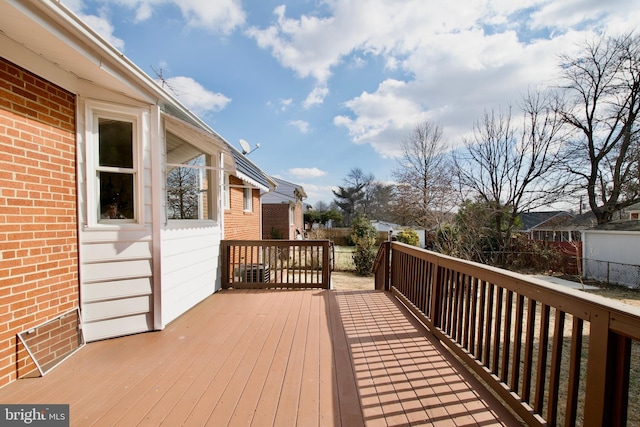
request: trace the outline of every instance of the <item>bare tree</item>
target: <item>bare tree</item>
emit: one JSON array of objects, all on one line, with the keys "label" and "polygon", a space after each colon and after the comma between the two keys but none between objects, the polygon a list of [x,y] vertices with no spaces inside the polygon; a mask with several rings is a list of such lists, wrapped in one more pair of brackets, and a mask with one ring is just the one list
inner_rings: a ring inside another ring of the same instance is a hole
[{"label": "bare tree", "polygon": [[483,118],[475,124],[473,137],[464,141],[464,148],[453,155],[460,189],[472,196],[474,200],[485,205],[491,212],[495,238],[498,250],[505,249],[520,213],[540,207],[558,199],[564,185],[554,172],[558,162],[557,154],[562,142],[562,122],[557,112],[557,98],[550,93],[542,94],[532,90],[525,96],[521,107],[523,119],[522,125],[517,127],[512,124],[511,110],[485,112]]},{"label": "bare tree", "polygon": [[577,132],[566,150],[566,167],[571,173],[580,178],[579,188],[586,191],[590,207],[599,224],[609,222],[616,211],[640,201],[639,174],[638,169],[639,155],[640,69],[640,37],[631,34],[617,37],[600,37],[594,41],[585,43],[580,53],[574,57],[563,55],[561,66],[566,84],[565,88],[572,102],[569,106],[561,111],[564,121]]},{"label": "bare tree", "polygon": [[[174,167],[167,175],[167,202],[169,219],[197,219],[199,215],[199,201],[202,190],[200,188],[200,170],[196,168],[184,167]],[[198,161],[190,161],[188,165],[194,165]]]},{"label": "bare tree", "polygon": [[451,164],[447,153],[449,148],[443,139],[442,130],[439,125],[426,121],[416,125],[409,136],[401,142],[402,155],[398,161],[397,167],[392,173],[398,183],[396,193],[396,208],[410,208],[396,212],[396,216],[408,218],[410,222],[428,229],[441,222],[443,215],[451,211],[454,199],[453,195]]}]

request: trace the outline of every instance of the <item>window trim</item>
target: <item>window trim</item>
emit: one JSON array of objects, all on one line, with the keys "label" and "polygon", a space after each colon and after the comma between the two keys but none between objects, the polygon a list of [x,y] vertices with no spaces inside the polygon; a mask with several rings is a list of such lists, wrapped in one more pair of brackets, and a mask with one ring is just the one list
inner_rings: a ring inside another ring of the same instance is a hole
[{"label": "window trim", "polygon": [[[144,144],[143,128],[145,121],[145,110],[108,103],[90,100],[85,100],[85,142],[84,140],[86,154],[84,167],[86,179],[86,223],[88,227],[124,227],[139,226],[145,223],[143,204],[143,170],[141,150]],[[99,119],[110,119],[132,123],[132,168],[124,168],[123,172],[133,174],[133,193],[132,198],[134,205],[133,213],[134,218],[128,219],[104,219],[100,217],[100,193],[98,172],[113,172],[118,173],[123,168],[103,167],[99,165],[99,152],[98,148],[99,132]]]},{"label": "window trim", "polygon": [[[219,202],[220,194],[219,190],[221,177],[219,172],[221,169],[220,147],[216,145],[212,145],[210,141],[201,139],[207,136],[196,132],[180,120],[168,115],[163,115],[163,121],[162,136],[165,146],[163,154],[162,169],[164,195],[164,208],[163,217],[164,224],[173,229],[177,229],[198,224],[202,224],[206,226],[219,223],[221,212],[221,207]],[[166,150],[167,134],[169,133],[195,148],[205,155],[206,159],[206,166],[195,166],[207,174],[208,186],[207,208],[209,211],[210,218],[188,219],[169,219],[167,199],[167,183],[166,181],[168,174],[167,166],[176,164],[168,162]]]},{"label": "window trim", "polygon": [[[165,190],[165,206],[167,221],[187,221],[191,223],[198,221],[202,222],[211,221],[215,221],[214,217],[216,210],[213,204],[215,196],[212,187],[214,176],[213,172],[215,169],[212,165],[214,160],[214,156],[204,152],[200,152],[200,156],[204,156],[205,165],[201,166],[190,165],[186,163],[181,165],[165,163],[165,172],[164,176]],[[197,170],[198,176],[198,184],[199,188],[198,201],[198,218],[169,218],[169,206],[168,199],[169,193],[168,180],[170,172],[168,170],[167,166],[172,166]],[[202,183],[207,181],[207,189],[203,192]],[[207,213],[205,218],[203,214],[205,209]]]},{"label": "window trim", "polygon": [[243,187],[243,212],[244,212],[248,213],[253,212],[253,188],[249,187]]}]

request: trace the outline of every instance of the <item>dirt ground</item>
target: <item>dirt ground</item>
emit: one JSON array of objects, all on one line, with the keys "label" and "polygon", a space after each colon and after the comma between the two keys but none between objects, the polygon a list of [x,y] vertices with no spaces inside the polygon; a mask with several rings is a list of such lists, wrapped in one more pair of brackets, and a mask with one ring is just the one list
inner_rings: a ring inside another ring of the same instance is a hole
[{"label": "dirt ground", "polygon": [[331,274],[332,289],[344,289],[367,290],[374,290],[375,288],[374,276],[363,277],[359,276],[352,272],[334,271]]}]

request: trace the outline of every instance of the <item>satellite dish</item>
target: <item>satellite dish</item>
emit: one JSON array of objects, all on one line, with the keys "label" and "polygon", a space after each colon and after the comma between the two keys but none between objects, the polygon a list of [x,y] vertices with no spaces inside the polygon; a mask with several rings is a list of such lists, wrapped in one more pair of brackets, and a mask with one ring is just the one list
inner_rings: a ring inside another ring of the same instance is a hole
[{"label": "satellite dish", "polygon": [[239,142],[242,149],[243,154],[246,154],[250,152],[251,150],[249,143],[245,140],[244,139],[240,139]]}]

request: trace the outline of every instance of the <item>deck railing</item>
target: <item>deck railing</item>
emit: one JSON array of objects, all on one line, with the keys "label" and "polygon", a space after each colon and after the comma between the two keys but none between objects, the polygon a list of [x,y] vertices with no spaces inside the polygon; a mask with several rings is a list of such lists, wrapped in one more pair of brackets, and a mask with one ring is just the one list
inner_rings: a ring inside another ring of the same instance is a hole
[{"label": "deck railing", "polygon": [[637,344],[640,339],[640,309],[577,290],[563,288],[503,270],[438,254],[394,242],[382,244],[375,265],[376,287],[391,290],[431,331],[472,369],[529,425],[603,426],[637,425],[639,415],[633,411],[628,414],[629,394],[636,401],[639,395],[638,352]]},{"label": "deck railing", "polygon": [[331,248],[329,240],[223,240],[221,245],[222,253],[222,288],[317,288],[330,289],[330,259]]}]

